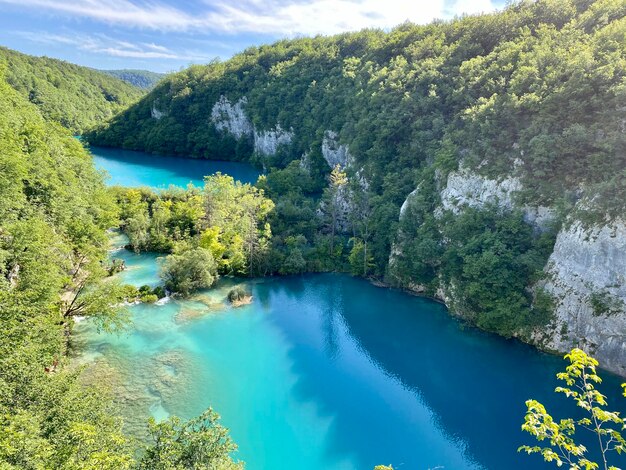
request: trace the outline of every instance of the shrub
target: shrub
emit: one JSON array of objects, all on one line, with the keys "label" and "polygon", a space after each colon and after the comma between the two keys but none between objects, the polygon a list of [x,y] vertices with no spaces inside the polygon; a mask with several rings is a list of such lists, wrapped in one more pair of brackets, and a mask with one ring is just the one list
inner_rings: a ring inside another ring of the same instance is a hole
[{"label": "shrub", "polygon": [[241,301],[246,297],[249,296],[241,286],[236,286],[230,290],[227,297],[230,302],[234,302]]},{"label": "shrub", "polygon": [[211,287],[218,278],[217,269],[217,264],[210,251],[202,248],[193,248],[178,254],[174,254],[167,256],[160,272],[161,278],[164,280],[165,286],[170,291],[186,295],[196,290]]}]

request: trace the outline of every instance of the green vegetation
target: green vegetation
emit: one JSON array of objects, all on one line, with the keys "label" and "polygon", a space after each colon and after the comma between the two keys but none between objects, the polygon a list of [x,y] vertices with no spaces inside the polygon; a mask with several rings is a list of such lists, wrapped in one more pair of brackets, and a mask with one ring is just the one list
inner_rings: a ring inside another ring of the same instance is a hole
[{"label": "green vegetation", "polygon": [[[565,356],[570,362],[565,371],[556,375],[558,379],[564,381],[566,386],[557,388],[555,392],[562,393],[574,400],[578,408],[584,410],[585,416],[579,419],[568,418],[557,421],[548,413],[543,405],[535,400],[526,401],[527,411],[522,429],[530,434],[540,442],[548,441],[549,445],[544,447],[523,445],[518,449],[529,454],[540,453],[546,462],[554,462],[560,467],[565,464],[572,470],[591,470],[600,468],[604,470],[619,470],[615,467],[610,465],[609,461],[613,452],[620,454],[626,450],[626,441],[621,434],[626,427],[626,420],[617,413],[607,410],[608,404],[605,397],[595,388],[602,380],[596,373],[597,361],[579,349],[575,349]],[[589,460],[589,449],[574,440],[575,434],[580,427],[593,433],[598,446],[594,451],[601,460],[600,464]],[[626,384],[622,385],[626,391]]]},{"label": "green vegetation", "polygon": [[120,70],[102,70],[103,73],[110,75],[141,89],[152,89],[160,80],[164,78],[165,74],[153,72],[145,70],[122,69]]},{"label": "green vegetation", "polygon": [[609,291],[604,290],[593,292],[590,296],[589,301],[592,308],[594,316],[608,316],[620,313],[624,310],[624,303],[617,297],[611,295]]},{"label": "green vegetation", "polygon": [[[622,112],[626,98],[626,6],[619,0],[544,0],[513,3],[501,12],[420,26],[405,23],[390,31],[367,30],[330,37],[300,38],[248,49],[227,61],[195,66],[165,78],[145,98],[88,135],[90,143],[204,158],[245,160],[261,164],[268,170],[257,184],[276,205],[268,220],[272,228],[271,255],[249,272],[295,274],[310,271],[346,271],[403,286],[417,286],[432,295],[442,286],[453,299],[454,307],[480,326],[508,336],[549,321],[550,299],[540,291],[530,292],[549,254],[560,222],[570,215],[590,223],[624,213],[626,149]],[[486,208],[469,212],[458,219],[440,210],[439,194],[450,172],[461,165],[491,179],[516,175],[524,186],[515,207],[545,205],[559,213],[554,228],[542,236],[525,225],[519,212]],[[269,157],[255,152],[253,134],[237,138],[210,125],[213,106],[223,95],[233,104],[245,97],[242,107],[257,132],[279,127],[293,130],[293,140]],[[331,168],[321,153],[322,143],[327,130],[338,132],[338,142],[348,147],[353,161],[348,167]],[[399,221],[400,206],[415,188],[419,189]],[[157,119],[152,116],[154,107],[164,114]],[[588,203],[574,207],[583,198]]]},{"label": "green vegetation", "polygon": [[190,187],[185,190],[173,188],[156,193],[147,189],[113,188],[112,191],[120,208],[121,227],[129,237],[130,247],[138,251],[153,251],[171,253],[164,262],[161,272],[167,289],[184,294],[199,289],[209,287],[217,280],[218,274],[243,275],[264,275],[269,271],[271,230],[267,219],[274,206],[261,189],[235,181],[232,177],[219,173],[205,178],[205,186],[201,189]]},{"label": "green vegetation", "polygon": [[67,367],[67,351],[71,346],[73,317],[90,316],[99,328],[110,331],[122,328],[128,319],[120,303],[128,297],[128,289],[109,277],[106,261],[108,239],[105,230],[117,224],[118,209],[89,155],[77,140],[58,124],[44,119],[40,110],[14,90],[2,79],[0,71],[0,329],[3,335],[0,344],[0,469],[95,469],[115,470],[137,468],[180,469],[192,450],[195,468],[215,468],[215,462],[223,468],[237,468],[228,455],[233,447],[211,411],[185,425],[175,420],[152,428],[159,441],[145,451],[146,458],[140,463],[135,461],[130,443],[121,432],[121,423],[104,391],[82,385],[79,372]]},{"label": "green vegetation", "polygon": [[237,446],[233,443],[228,434],[228,430],[218,423],[219,417],[215,412],[209,409],[200,416],[187,422],[183,422],[179,419],[174,417],[160,423],[150,420],[150,432],[153,443],[147,448],[139,466],[139,470],[175,470],[198,469],[234,470],[243,468],[243,464],[233,462],[229,455],[236,450]]},{"label": "green vegetation", "polygon": [[240,286],[235,286],[235,287],[231,289],[228,293],[227,297],[229,301],[229,302],[233,303],[245,301],[243,300],[250,295]]},{"label": "green vegetation", "polygon": [[143,94],[142,90],[104,73],[92,69],[45,57],[33,57],[0,47],[0,63],[6,66],[5,75],[6,81],[23,96],[38,107],[45,119],[56,121],[76,134],[80,134],[112,117],[140,98]]},{"label": "green vegetation", "polygon": [[199,247],[185,250],[180,253],[172,254],[167,257],[161,269],[161,276],[164,281],[166,289],[186,295],[195,290],[211,287],[217,279],[217,264],[210,250]]}]

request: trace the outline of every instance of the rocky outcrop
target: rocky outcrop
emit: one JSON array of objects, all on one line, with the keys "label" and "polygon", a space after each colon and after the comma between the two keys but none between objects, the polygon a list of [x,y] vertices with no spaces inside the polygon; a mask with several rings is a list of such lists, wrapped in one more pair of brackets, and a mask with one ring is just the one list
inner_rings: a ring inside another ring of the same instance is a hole
[{"label": "rocky outcrop", "polygon": [[449,210],[456,214],[460,212],[465,206],[470,207],[480,207],[490,204],[496,205],[508,209],[512,209],[514,205],[513,197],[515,192],[521,191],[522,185],[518,178],[512,177],[507,177],[500,180],[489,179],[476,173],[466,169],[461,170],[449,173],[446,186],[441,193],[441,202],[443,210]]},{"label": "rocky outcrop", "polygon": [[273,129],[265,131],[257,131],[245,112],[245,107],[247,103],[247,98],[243,97],[234,104],[224,96],[221,96],[219,100],[214,104],[211,114],[211,121],[217,130],[223,132],[228,132],[238,139],[250,137],[254,138],[254,150],[258,155],[265,156],[270,156],[275,154],[281,145],[290,145],[294,136],[292,130],[283,130],[279,124]]},{"label": "rocky outcrop", "polygon": [[157,103],[153,102],[151,109],[151,117],[154,119],[159,120],[166,115],[166,112],[158,109],[157,107]]},{"label": "rocky outcrop", "polygon": [[241,98],[233,105],[225,96],[221,96],[218,102],[213,106],[211,114],[211,121],[214,125],[216,129],[223,132],[227,131],[239,139],[243,137],[252,136],[255,132],[252,124],[246,115],[244,109],[247,102],[246,97]]},{"label": "rocky outcrop", "polygon": [[[610,224],[587,228],[577,221],[559,231],[554,248],[545,268],[546,278],[539,286],[554,298],[555,306],[553,325],[534,333],[532,340],[541,348],[564,353],[575,347],[581,347],[598,359],[602,367],[626,377],[626,221],[618,220]],[[456,214],[460,213],[464,207],[481,207],[488,204],[494,204],[509,209],[516,207],[515,192],[522,189],[520,181],[512,176],[498,181],[489,179],[465,169],[449,174],[445,186],[441,190],[441,210],[449,210]],[[532,207],[524,206],[523,210],[526,221],[541,230],[547,227],[555,219],[556,211],[548,207]],[[454,311],[458,308],[449,286],[441,286],[438,296]],[[408,195],[400,211],[400,219],[410,213],[407,209],[419,191],[419,187]],[[391,267],[401,253],[403,234],[398,235],[399,244],[393,246],[389,262]],[[420,287],[405,279],[402,284],[415,291],[419,291]]]},{"label": "rocky outcrop", "polygon": [[267,156],[274,155],[281,145],[290,145],[294,136],[292,130],[288,131],[282,129],[280,125],[277,125],[275,129],[260,132],[254,131],[254,149],[257,154]]},{"label": "rocky outcrop", "polygon": [[554,328],[535,335],[535,339],[547,348],[563,352],[577,345],[596,357],[602,366],[622,375],[626,375],[626,266],[626,223],[622,220],[616,220],[613,224],[586,229],[579,223],[575,223],[558,234],[555,246],[546,268],[549,277],[544,287],[554,298],[556,304]]},{"label": "rocky outcrop", "polygon": [[329,130],[325,131],[322,143],[322,154],[331,169],[338,165],[343,169],[349,166],[353,163],[353,159],[349,152],[347,145],[340,144],[337,139],[338,136],[336,132]]},{"label": "rocky outcrop", "polygon": [[516,194],[523,189],[520,179],[511,175],[498,180],[488,178],[467,169],[462,169],[449,173],[446,184],[441,193],[441,210],[450,210],[456,215],[465,207],[479,208],[488,205],[494,205],[507,210],[511,210],[518,206],[522,211],[525,221],[541,232],[547,230],[556,217],[556,211],[548,207],[526,205],[519,207],[516,203],[515,198]]},{"label": "rocky outcrop", "polygon": [[400,214],[399,218],[402,219],[407,209],[416,195],[420,192],[420,187],[418,187],[410,193],[409,194],[403,203],[400,209]]}]

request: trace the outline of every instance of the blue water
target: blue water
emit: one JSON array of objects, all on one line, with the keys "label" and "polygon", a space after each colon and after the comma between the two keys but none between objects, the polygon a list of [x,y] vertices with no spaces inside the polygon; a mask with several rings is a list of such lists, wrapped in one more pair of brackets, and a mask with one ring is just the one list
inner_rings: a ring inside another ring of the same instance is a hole
[{"label": "blue water", "polygon": [[[120,336],[97,333],[87,321],[78,325],[76,338],[83,350],[81,360],[89,365],[101,382],[111,383],[126,422],[126,432],[142,437],[144,420],[149,414],[159,419],[174,415],[191,418],[210,405],[219,413],[240,448],[235,457],[245,460],[249,470],[351,470],[372,469],[375,464],[393,464],[395,469],[553,469],[538,457],[516,453],[518,445],[535,442],[520,430],[527,398],[538,398],[557,418],[569,416],[576,411],[563,396],[554,394],[556,372],[566,366],[562,358],[540,353],[529,346],[476,330],[451,317],[440,304],[343,275],[328,274],[253,280],[241,283],[253,296],[253,304],[233,309],[226,301],[227,290],[242,280],[223,279],[217,287],[183,301],[170,301],[160,305],[138,305],[131,308],[134,324],[128,332]],[[155,255],[137,255],[121,250],[111,255],[124,258],[129,269],[121,274],[123,281],[137,285],[158,283]],[[611,408],[624,410],[624,402],[619,393],[619,379],[606,373],[601,389],[608,395]],[[624,467],[624,460],[612,462]]]},{"label": "blue water", "polygon": [[257,169],[247,163],[224,161],[216,161],[196,159],[184,159],[175,157],[154,155],[141,152],[95,147],[90,147],[97,168],[106,170],[110,177],[108,183],[112,185],[133,186],[148,186],[154,188],[166,188],[170,185],[185,187],[190,183],[196,186],[203,186],[203,177],[219,171],[228,174],[245,183],[255,183],[260,173]]}]

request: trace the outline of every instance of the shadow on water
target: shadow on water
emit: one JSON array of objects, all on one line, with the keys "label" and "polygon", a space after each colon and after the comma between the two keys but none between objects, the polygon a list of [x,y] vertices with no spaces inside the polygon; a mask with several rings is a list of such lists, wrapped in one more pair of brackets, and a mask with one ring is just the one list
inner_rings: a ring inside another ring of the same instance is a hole
[{"label": "shadow on water", "polygon": [[[534,444],[531,437],[520,430],[527,398],[539,399],[556,418],[572,416],[576,411],[563,396],[553,393],[557,383],[555,376],[566,364],[558,357],[540,353],[527,345],[476,330],[450,317],[444,306],[429,300],[410,296],[398,291],[374,287],[361,280],[339,275],[322,275],[283,279],[280,283],[257,284],[256,294],[275,306],[275,321],[292,343],[290,351],[294,372],[299,378],[294,391],[302,402],[317,402],[323,414],[333,417],[332,436],[328,438],[328,453],[340,456],[357,452],[358,468],[372,468],[375,463],[393,463],[398,468],[430,468],[440,465],[451,468],[479,466],[490,469],[555,468],[542,462],[540,457],[516,453],[520,444]],[[465,455],[461,464],[442,461],[436,453],[446,450],[434,448],[427,437],[436,430]],[[625,401],[619,393],[619,378],[603,372],[602,392],[608,392],[610,408],[624,411]],[[624,458],[612,462],[624,465]],[[316,306],[308,311],[304,305]]]}]

